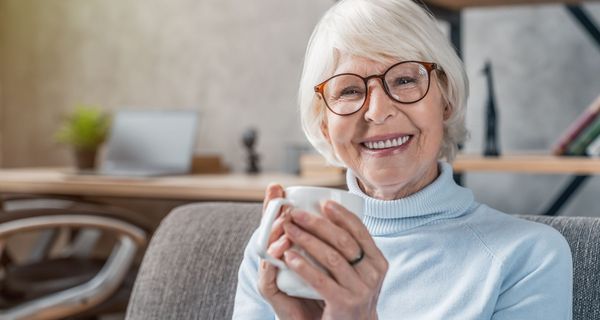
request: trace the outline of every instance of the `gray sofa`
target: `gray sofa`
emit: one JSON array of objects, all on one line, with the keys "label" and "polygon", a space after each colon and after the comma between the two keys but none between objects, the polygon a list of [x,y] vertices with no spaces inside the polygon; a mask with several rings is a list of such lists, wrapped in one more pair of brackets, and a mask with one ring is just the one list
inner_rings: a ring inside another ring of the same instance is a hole
[{"label": "gray sofa", "polygon": [[[237,271],[247,241],[259,222],[261,214],[261,204],[219,203],[204,203],[184,206],[176,209],[163,221],[153,237],[142,263],[127,310],[127,319],[135,320],[160,319],[231,319],[236,283]],[[524,218],[548,224],[560,231],[570,244],[574,261],[574,320],[600,319],[600,218],[524,216]]]}]

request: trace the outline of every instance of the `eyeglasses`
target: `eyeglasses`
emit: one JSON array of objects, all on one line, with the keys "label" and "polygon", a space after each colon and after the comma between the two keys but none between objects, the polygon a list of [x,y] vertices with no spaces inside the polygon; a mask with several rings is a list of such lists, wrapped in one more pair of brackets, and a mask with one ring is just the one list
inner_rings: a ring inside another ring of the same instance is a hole
[{"label": "eyeglasses", "polygon": [[328,109],[335,114],[340,115],[350,115],[359,111],[364,105],[368,95],[368,81],[373,78],[379,78],[382,82],[385,93],[394,101],[404,104],[410,104],[418,102],[426,96],[429,90],[430,84],[430,74],[432,70],[441,70],[436,63],[413,61],[405,61],[394,64],[382,74],[371,75],[365,78],[359,75],[351,73],[344,73],[335,75],[319,84],[314,87],[315,92],[322,96]]}]

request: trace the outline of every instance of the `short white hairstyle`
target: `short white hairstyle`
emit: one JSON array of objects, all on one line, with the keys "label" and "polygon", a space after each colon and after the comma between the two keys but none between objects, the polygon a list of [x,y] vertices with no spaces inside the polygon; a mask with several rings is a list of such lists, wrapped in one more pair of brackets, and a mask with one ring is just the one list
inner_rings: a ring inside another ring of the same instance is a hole
[{"label": "short white hairstyle", "polygon": [[444,121],[444,135],[438,158],[450,161],[454,159],[459,144],[466,140],[468,133],[465,126],[466,101],[468,96],[468,79],[462,62],[446,36],[439,28],[432,14],[412,0],[342,0],[329,9],[316,26],[308,43],[299,90],[299,102],[302,127],[310,143],[333,165],[344,166],[335,154],[332,147],[321,130],[327,110],[323,100],[317,98],[313,86],[332,76],[341,53],[372,59],[379,62],[388,62],[392,59],[399,60],[417,60],[437,63],[443,71],[437,73],[438,83],[444,102],[452,111],[450,117]]}]

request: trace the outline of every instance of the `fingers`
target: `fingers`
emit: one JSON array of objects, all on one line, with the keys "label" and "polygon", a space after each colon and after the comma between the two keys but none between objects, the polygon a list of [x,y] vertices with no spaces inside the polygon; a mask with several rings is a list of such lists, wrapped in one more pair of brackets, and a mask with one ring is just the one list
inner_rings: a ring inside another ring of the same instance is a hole
[{"label": "fingers", "polygon": [[272,256],[279,259],[283,256],[284,251],[285,251],[291,247],[291,243],[287,237],[287,236],[283,235],[278,239],[270,244],[269,248],[267,249],[267,253]]},{"label": "fingers", "polygon": [[[337,250],[333,248],[314,235],[307,232],[293,223],[287,221],[284,226],[286,236],[290,237],[291,242],[298,245],[303,249],[329,272],[337,282],[336,285],[338,284],[355,292],[364,289],[356,271],[348,263],[346,258]],[[320,269],[318,273],[323,273]]]},{"label": "fingers", "polygon": [[[260,260],[258,287],[260,293],[266,298],[271,299],[280,293],[280,291],[276,284],[277,269],[278,268],[264,260]],[[271,243],[267,251],[272,256],[276,258],[282,258],[284,251],[290,249],[291,243],[285,235],[283,235],[278,239]]]},{"label": "fingers", "polygon": [[291,217],[288,212],[289,208],[286,206],[284,206],[280,215],[274,222],[272,226],[270,235],[267,243],[270,244],[274,241],[278,239],[282,236],[284,232],[283,227],[284,222],[292,220],[291,219]]},{"label": "fingers", "polygon": [[258,288],[260,293],[265,297],[272,297],[279,293],[279,290],[276,284],[277,268],[264,260],[260,260],[259,271]]},{"label": "fingers", "polygon": [[295,272],[320,294],[326,301],[337,295],[346,295],[347,293],[345,289],[340,287],[333,279],[317,268],[305,258],[296,251],[292,249],[293,250],[287,250],[284,254],[284,260],[289,268]]},{"label": "fingers", "polygon": [[263,203],[263,214],[269,201],[276,198],[281,198],[285,197],[285,193],[283,188],[282,186],[278,184],[272,183],[267,186]]},{"label": "fingers", "polygon": [[[325,217],[315,215],[299,210],[291,210],[290,214],[295,224],[299,225],[304,232],[299,237],[295,237],[288,224],[284,222],[284,227],[291,241],[304,249],[328,270],[342,286],[351,290],[365,290],[364,286],[375,289],[381,285],[388,268],[388,263],[359,217],[335,202],[329,201],[323,204],[322,211]],[[354,266],[350,266],[348,262],[357,258],[362,249],[364,253],[364,258]],[[330,251],[337,252],[344,260],[340,267],[336,268],[338,257]],[[349,268],[357,274],[360,280],[356,280],[350,272],[341,270]],[[319,244],[320,240],[326,244]]]},{"label": "fingers", "polygon": [[302,210],[292,209],[289,213],[296,224],[313,234],[340,252],[347,261],[355,259],[360,252],[361,248],[358,243],[349,232],[337,225],[327,218],[319,215],[311,214]]},{"label": "fingers", "polygon": [[[265,194],[265,198],[263,202],[263,214],[269,202],[274,199],[279,198],[285,197],[285,192],[281,185],[273,183],[267,187]],[[270,235],[267,243],[269,244],[282,236],[283,232],[282,224],[287,219],[283,217],[286,215],[280,213],[280,217],[275,220],[272,226]],[[285,205],[281,211],[284,212],[288,209]]]},{"label": "fingers", "polygon": [[388,267],[387,261],[375,243],[369,232],[358,216],[348,210],[339,204],[333,201],[327,201],[322,207],[322,213],[336,225],[347,231],[363,250],[365,255],[365,259],[371,258],[378,271],[385,273]]}]

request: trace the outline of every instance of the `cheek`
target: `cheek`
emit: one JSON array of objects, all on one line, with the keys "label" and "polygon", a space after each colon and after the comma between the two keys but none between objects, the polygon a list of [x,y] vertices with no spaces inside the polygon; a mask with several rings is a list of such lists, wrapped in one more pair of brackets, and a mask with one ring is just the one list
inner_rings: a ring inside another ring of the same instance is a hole
[{"label": "cheek", "polygon": [[431,146],[433,152],[437,155],[437,154],[441,148],[443,143],[444,133],[443,119],[440,119],[438,123],[433,127],[431,132],[428,138],[429,138]]},{"label": "cheek", "polygon": [[337,144],[346,144],[352,140],[355,132],[356,125],[352,119],[348,117],[338,117],[328,116],[328,130],[331,142],[337,150]]},{"label": "cheek", "polygon": [[427,112],[419,116],[413,117],[414,120],[418,119],[419,120],[414,122],[421,134],[423,139],[422,143],[424,148],[439,148],[442,142],[444,134],[443,112]]},{"label": "cheek", "polygon": [[351,115],[346,117],[328,117],[328,131],[331,145],[335,154],[336,154],[339,160],[347,167],[356,167],[360,161],[360,151],[356,144],[353,143],[356,136],[360,134],[360,125]]}]

